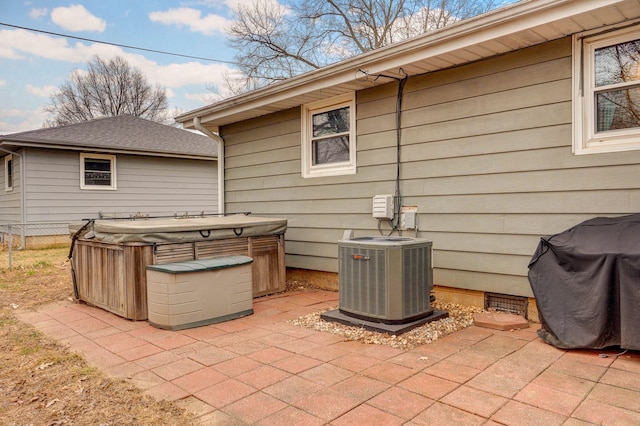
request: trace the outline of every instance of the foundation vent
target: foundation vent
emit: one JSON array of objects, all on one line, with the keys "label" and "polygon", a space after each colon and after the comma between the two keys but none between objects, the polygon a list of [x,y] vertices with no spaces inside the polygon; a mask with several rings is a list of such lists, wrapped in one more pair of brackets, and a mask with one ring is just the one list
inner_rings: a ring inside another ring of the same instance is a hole
[{"label": "foundation vent", "polygon": [[484,304],[484,308],[487,310],[494,310],[500,312],[510,313],[522,316],[526,319],[528,319],[528,298],[521,296],[516,296],[493,293],[485,293]]}]

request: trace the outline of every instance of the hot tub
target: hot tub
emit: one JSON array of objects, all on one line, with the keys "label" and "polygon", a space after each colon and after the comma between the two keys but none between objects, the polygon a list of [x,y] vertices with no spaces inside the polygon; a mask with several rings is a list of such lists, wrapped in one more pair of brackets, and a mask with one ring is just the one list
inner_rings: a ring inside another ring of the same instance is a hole
[{"label": "hot tub", "polygon": [[[287,219],[243,215],[230,215],[221,217],[173,218],[125,220],[96,220],[74,244],[72,260],[75,285],[78,299],[132,320],[144,320],[148,319],[146,266],[238,255],[252,257],[252,296],[257,297],[285,290],[284,234],[287,226]],[[72,234],[80,227],[72,225],[70,229]]]}]

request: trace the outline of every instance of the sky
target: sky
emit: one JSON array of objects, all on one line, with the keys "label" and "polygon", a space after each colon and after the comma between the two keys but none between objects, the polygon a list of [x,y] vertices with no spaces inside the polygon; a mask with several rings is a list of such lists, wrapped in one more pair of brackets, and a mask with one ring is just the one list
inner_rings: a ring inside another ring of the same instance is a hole
[{"label": "sky", "polygon": [[118,55],[123,57],[133,66],[141,70],[151,84],[158,84],[167,90],[169,109],[187,111],[212,103],[217,96],[210,88],[221,83],[224,73],[233,70],[233,65],[229,63],[179,57],[120,47],[10,27],[2,24],[6,24],[76,37],[227,62],[233,62],[233,52],[227,47],[224,30],[232,16],[232,8],[244,0],[19,0],[0,0],[0,135],[41,128],[48,115],[42,110],[50,101],[50,95],[65,82],[74,69],[85,69],[87,62],[97,55],[104,59]]}]

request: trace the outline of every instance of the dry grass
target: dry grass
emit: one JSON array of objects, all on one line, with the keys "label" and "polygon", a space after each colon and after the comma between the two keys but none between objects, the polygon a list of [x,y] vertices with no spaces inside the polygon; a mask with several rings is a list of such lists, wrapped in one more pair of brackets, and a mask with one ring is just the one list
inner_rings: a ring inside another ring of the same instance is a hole
[{"label": "dry grass", "polygon": [[156,401],[128,382],[108,377],[86,363],[83,358],[44,336],[32,327],[17,320],[14,313],[18,309],[33,309],[43,304],[70,298],[73,292],[68,260],[68,247],[50,249],[13,251],[11,270],[7,266],[7,251],[0,251],[0,418],[3,425],[61,425],[65,424],[118,425],[132,424],[157,425],[193,425],[193,417],[172,403]]}]

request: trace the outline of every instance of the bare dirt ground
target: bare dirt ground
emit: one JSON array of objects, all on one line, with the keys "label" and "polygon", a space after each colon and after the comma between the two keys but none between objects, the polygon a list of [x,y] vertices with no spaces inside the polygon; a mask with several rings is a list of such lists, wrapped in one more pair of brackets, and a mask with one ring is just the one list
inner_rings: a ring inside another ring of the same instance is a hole
[{"label": "bare dirt ground", "polygon": [[71,298],[73,293],[68,259],[68,248],[13,251],[11,270],[7,266],[7,251],[0,252],[0,425],[190,425],[195,423],[193,417],[173,403],[156,401],[126,381],[110,378],[88,365],[83,358],[44,336],[32,327],[17,320],[15,314],[18,309],[33,309],[40,305]]}]

